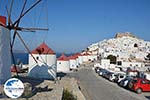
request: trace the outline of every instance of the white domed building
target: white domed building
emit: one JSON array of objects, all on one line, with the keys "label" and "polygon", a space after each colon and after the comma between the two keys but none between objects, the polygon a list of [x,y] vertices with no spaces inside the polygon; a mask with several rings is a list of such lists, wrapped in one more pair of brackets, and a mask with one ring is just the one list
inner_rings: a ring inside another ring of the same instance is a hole
[{"label": "white domed building", "polygon": [[[34,78],[54,79],[56,78],[56,56],[55,52],[44,43],[43,43],[31,52],[33,54],[32,55],[30,54],[29,55],[29,65],[28,76]],[[33,58],[32,56],[33,55],[35,57]],[[34,58],[36,59],[36,60],[35,62]],[[36,62],[37,61],[37,64]]]},{"label": "white domed building", "polygon": [[63,53],[57,60],[57,72],[62,72],[66,73],[70,71],[70,65],[68,57],[66,57]]}]

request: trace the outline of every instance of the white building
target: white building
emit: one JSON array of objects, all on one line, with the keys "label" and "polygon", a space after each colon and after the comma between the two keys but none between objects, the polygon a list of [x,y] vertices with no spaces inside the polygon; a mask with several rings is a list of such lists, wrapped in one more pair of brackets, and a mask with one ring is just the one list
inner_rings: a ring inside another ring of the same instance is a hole
[{"label": "white building", "polygon": [[78,66],[77,65],[76,56],[70,56],[69,59],[70,67],[71,71],[73,69],[77,69]]},{"label": "white building", "polygon": [[68,58],[63,54],[57,59],[57,72],[62,72],[66,73],[70,71],[70,63]]},{"label": "white building", "polygon": [[110,64],[110,60],[108,59],[101,59],[101,66],[103,66],[103,68],[109,68]]},{"label": "white building", "polygon": [[[10,39],[11,39],[10,35],[10,31],[2,26],[0,26],[0,85],[5,83],[5,81],[9,79],[11,77],[11,73],[10,69],[11,65],[11,60],[10,45]],[[0,17],[0,23],[4,25],[6,24],[6,18],[1,16]]]},{"label": "white building", "polygon": [[83,62],[83,58],[81,53],[79,56],[78,54],[78,60],[80,66]]},{"label": "white building", "polygon": [[91,54],[92,55],[88,55],[88,57],[89,61],[93,61],[97,60],[97,55]]},{"label": "white building", "polygon": [[[28,76],[34,78],[40,78],[51,79],[55,79],[56,77],[56,57],[55,52],[44,43],[43,43],[31,52],[34,57],[34,58],[30,55],[32,54],[29,54],[29,67]],[[36,61],[34,60],[35,57]],[[36,62],[37,60],[37,64]]]},{"label": "white building", "polygon": [[79,67],[80,67],[79,58],[79,56],[82,54],[79,53],[77,53],[73,55],[76,59],[76,66]]},{"label": "white building", "polygon": [[88,56],[90,55],[88,53],[84,53],[83,55],[82,53],[82,59],[84,63],[89,61]]},{"label": "white building", "polygon": [[121,66],[123,67],[127,67],[125,68],[129,67],[133,68],[140,67],[144,67],[144,64],[141,62],[121,62]]}]

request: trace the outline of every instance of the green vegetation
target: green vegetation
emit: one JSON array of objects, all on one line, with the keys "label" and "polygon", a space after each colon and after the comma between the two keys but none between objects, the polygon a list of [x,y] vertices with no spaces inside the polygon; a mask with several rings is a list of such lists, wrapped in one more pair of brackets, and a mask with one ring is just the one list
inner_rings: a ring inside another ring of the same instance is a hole
[{"label": "green vegetation", "polygon": [[62,100],[77,100],[77,99],[71,92],[66,89],[64,89],[63,93]]}]

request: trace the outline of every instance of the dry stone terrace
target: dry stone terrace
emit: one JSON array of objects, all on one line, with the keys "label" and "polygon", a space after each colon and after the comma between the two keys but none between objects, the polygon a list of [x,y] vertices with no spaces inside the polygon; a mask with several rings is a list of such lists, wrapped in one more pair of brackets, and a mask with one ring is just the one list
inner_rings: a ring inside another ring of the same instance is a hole
[{"label": "dry stone terrace", "polygon": [[[63,89],[67,89],[71,92],[72,92],[75,97],[77,97],[77,100],[85,100],[84,96],[83,95],[79,89],[78,87],[77,80],[73,78],[62,77],[61,80],[56,81],[56,84],[54,81],[46,80],[43,81],[39,80],[33,80],[25,78],[23,80],[27,81],[25,83],[25,84],[27,83],[31,83],[34,87],[31,93],[33,94],[29,95],[28,100],[60,100],[62,99]],[[2,96],[2,95],[1,92],[3,92],[4,91],[1,91],[0,93],[1,97],[0,95],[0,99],[5,100],[12,100],[6,97],[7,96]],[[18,99],[16,100],[25,100],[28,98],[26,97],[22,97]],[[31,87],[26,87],[29,88]],[[4,89],[0,89],[2,90]]]}]

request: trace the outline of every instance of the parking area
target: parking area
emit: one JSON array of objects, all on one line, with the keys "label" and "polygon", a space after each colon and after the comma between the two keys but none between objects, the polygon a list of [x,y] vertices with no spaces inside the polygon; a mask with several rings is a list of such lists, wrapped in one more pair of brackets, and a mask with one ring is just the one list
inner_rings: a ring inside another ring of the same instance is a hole
[{"label": "parking area", "polygon": [[111,82],[95,73],[95,71],[90,68],[84,68],[80,70],[79,71],[74,73],[68,74],[69,77],[74,77],[79,80],[80,83],[79,83],[81,87],[80,87],[83,94],[85,95],[86,99],[87,100],[148,100],[150,97],[150,93],[147,93],[137,94],[133,92],[123,88],[119,86],[115,83]]},{"label": "parking area", "polygon": [[[95,75],[98,79],[103,80],[103,82],[110,84],[115,87],[121,89],[121,90],[130,94],[138,99],[143,99],[141,100],[145,99],[150,100],[150,92],[144,92],[140,91],[138,94],[138,91],[135,90],[138,90],[138,86],[141,89],[145,88],[146,89],[149,91],[150,83],[149,83],[150,81],[145,79],[135,77],[131,76],[126,76],[125,73],[120,73],[115,74],[107,70],[102,70],[97,72],[97,70],[93,69],[93,71]],[[136,81],[136,83],[132,82],[135,81]],[[135,87],[137,88],[132,88]],[[113,79],[112,77],[113,75]],[[142,86],[143,84],[143,88]],[[133,84],[130,84],[131,83]]]}]

